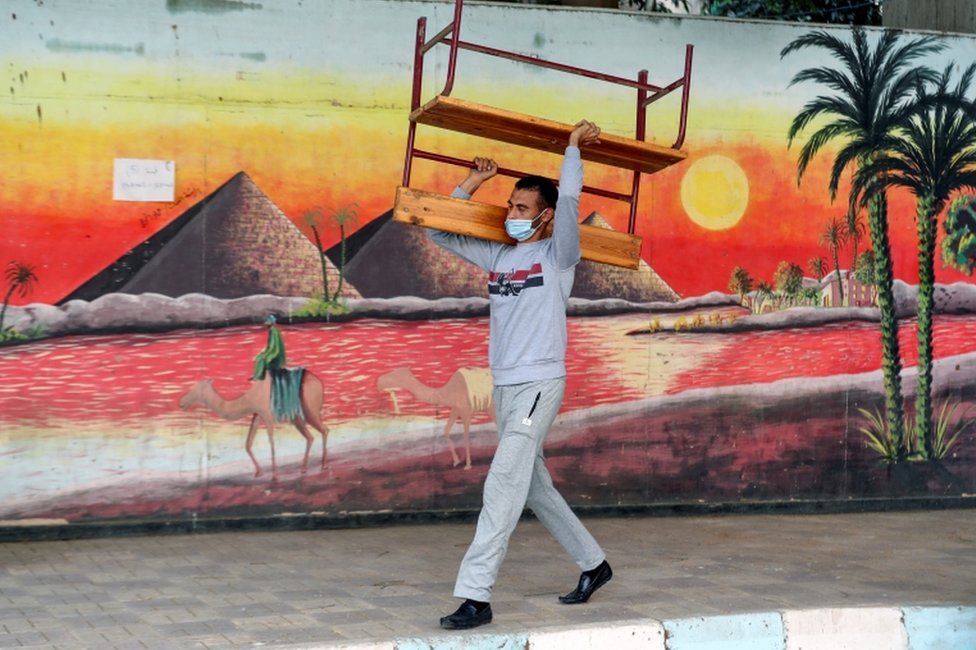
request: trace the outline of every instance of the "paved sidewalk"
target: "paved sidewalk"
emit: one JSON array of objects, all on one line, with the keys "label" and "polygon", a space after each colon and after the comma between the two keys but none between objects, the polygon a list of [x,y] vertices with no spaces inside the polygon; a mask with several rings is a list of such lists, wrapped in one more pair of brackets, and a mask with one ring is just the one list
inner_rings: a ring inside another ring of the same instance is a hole
[{"label": "paved sidewalk", "polygon": [[[359,643],[378,648],[409,647],[458,647],[457,637],[437,629],[437,619],[457,606],[451,594],[456,568],[473,532],[473,522],[340,530],[223,533],[0,544],[0,648],[173,648],[328,647]],[[966,627],[976,601],[976,509],[821,515],[736,515],[675,517],[588,518],[586,524],[606,548],[616,576],[585,606],[562,606],[555,597],[573,588],[578,571],[535,520],[522,521],[515,534],[493,598],[495,622],[474,632],[512,638],[541,631],[623,628],[635,621],[705,621],[740,614],[852,608],[943,607],[956,614],[954,649],[962,638],[976,647],[976,621]]]}]

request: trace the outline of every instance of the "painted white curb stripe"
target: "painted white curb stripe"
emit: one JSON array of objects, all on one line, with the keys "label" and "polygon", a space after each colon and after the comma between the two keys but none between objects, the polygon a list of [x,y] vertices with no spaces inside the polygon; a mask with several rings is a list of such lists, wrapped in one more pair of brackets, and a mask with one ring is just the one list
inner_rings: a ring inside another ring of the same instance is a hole
[{"label": "painted white curb stripe", "polygon": [[895,607],[839,608],[700,617],[662,621],[647,619],[610,622],[599,625],[544,628],[527,633],[485,633],[484,628],[470,632],[432,632],[429,637],[396,639],[390,641],[292,646],[288,648],[307,650],[976,650],[976,606],[942,606],[938,607]]},{"label": "painted white curb stripe", "polygon": [[526,634],[508,634],[488,635],[476,633],[453,633],[449,635],[434,638],[422,639],[397,639],[396,644],[396,650],[526,650],[528,643]]},{"label": "painted white curb stripe", "polygon": [[660,622],[652,620],[646,620],[635,622],[619,622],[610,627],[574,627],[535,631],[529,634],[527,650],[566,650],[580,648],[596,648],[618,650],[665,650],[665,635],[664,628]]},{"label": "painted white curb stripe", "polygon": [[908,650],[907,636],[902,620],[902,611],[897,608],[854,608],[850,609],[825,609],[784,612],[783,617],[787,650],[863,650],[867,648],[879,650]]}]

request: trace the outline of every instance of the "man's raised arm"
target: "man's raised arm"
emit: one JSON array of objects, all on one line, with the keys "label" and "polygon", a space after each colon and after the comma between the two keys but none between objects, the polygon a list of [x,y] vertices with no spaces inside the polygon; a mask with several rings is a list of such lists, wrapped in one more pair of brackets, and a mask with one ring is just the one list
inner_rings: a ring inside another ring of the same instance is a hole
[{"label": "man's raised arm", "polygon": [[553,240],[557,264],[561,270],[569,269],[580,261],[579,223],[579,202],[583,181],[583,173],[579,147],[583,145],[593,145],[599,143],[600,128],[594,123],[584,120],[577,123],[569,138],[561,170],[559,186],[559,198],[556,208]]}]

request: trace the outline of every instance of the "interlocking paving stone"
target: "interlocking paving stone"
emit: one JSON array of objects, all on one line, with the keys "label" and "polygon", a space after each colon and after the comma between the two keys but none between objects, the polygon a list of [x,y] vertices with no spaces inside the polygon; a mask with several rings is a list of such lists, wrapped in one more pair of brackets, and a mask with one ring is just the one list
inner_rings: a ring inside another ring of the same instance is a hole
[{"label": "interlocking paving stone", "polygon": [[[451,593],[457,567],[473,532],[473,522],[340,530],[226,533],[89,539],[55,542],[0,543],[0,648],[200,648],[221,649],[383,641],[395,638],[443,638],[436,619],[457,607]],[[976,561],[976,510],[960,510],[821,515],[731,515],[704,517],[592,518],[585,523],[604,545],[615,571],[614,579],[587,605],[566,607],[555,600],[574,586],[579,571],[535,520],[520,522],[494,592],[495,622],[485,630],[518,635],[545,628],[611,624],[642,619],[668,620],[816,608],[976,605]]]}]

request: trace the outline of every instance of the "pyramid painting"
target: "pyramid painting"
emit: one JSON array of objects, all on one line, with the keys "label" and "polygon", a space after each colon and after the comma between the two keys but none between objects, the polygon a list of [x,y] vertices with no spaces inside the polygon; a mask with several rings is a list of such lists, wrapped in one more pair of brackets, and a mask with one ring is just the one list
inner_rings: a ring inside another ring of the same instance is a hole
[{"label": "pyramid painting", "polygon": [[[590,299],[616,298],[633,302],[677,302],[681,297],[641,258],[638,269],[632,270],[584,260],[578,264],[572,297]],[[607,229],[612,227],[595,211],[581,223]]]},{"label": "pyramid painting", "polygon": [[[313,297],[322,293],[322,268],[318,249],[257,186],[246,173],[240,172],[141,244],[128,252],[61,301],[74,299],[91,300],[111,292],[137,294],[151,292],[176,297],[190,293],[201,293],[221,299],[230,299],[259,294]],[[326,259],[330,287],[337,287],[339,275],[335,266]],[[343,286],[342,297],[355,298],[360,295],[347,280]]]},{"label": "pyramid painting", "polygon": [[[347,263],[345,269],[345,278],[356,287],[365,298],[389,298],[401,296],[414,296],[427,299],[450,297],[487,297],[487,283],[485,273],[473,265],[442,249],[431,241],[423,228],[392,221],[392,210],[382,215],[353,235],[347,242]],[[329,257],[334,261],[337,248],[329,250]]]},{"label": "pyramid painting", "polygon": [[[487,297],[487,283],[485,273],[473,265],[442,249],[431,241],[423,228],[392,221],[392,212],[387,212],[365,226],[347,240],[347,260],[345,277],[366,297],[386,298],[406,296],[434,299],[449,297]],[[578,266],[572,296],[587,299],[617,298],[634,302],[677,301],[680,296],[642,259],[639,269],[633,270],[585,261]],[[594,212],[583,223],[609,229],[609,224]],[[333,261],[337,260],[338,247],[334,247],[327,253]]]}]

